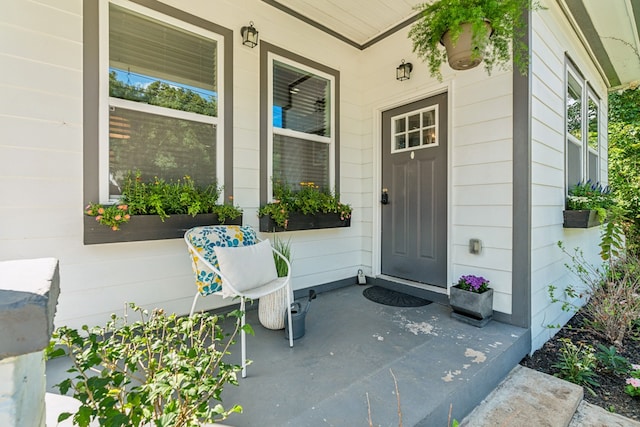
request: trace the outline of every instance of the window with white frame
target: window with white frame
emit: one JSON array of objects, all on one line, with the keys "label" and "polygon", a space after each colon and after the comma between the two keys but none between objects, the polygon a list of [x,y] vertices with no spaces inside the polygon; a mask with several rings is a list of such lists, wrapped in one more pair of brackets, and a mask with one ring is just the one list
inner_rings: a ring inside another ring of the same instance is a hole
[{"label": "window with white frame", "polygon": [[[335,77],[331,75],[274,54],[269,54],[268,101],[269,118],[268,122],[269,154],[268,162],[269,175],[274,181],[290,185],[295,191],[301,183],[311,182],[322,188],[333,189],[335,182],[334,178],[335,164]],[[270,198],[272,181],[268,180],[269,196]]]},{"label": "window with white frame", "polygon": [[412,112],[398,116],[392,117],[392,137],[394,142],[392,148],[392,153],[423,148],[434,147],[438,146],[438,105],[421,110]]},{"label": "window with white frame", "polygon": [[572,66],[568,65],[566,72],[566,170],[567,190],[578,183],[590,180],[595,183],[599,181],[600,140],[599,129],[599,100],[587,83]]},{"label": "window with white frame", "polygon": [[215,33],[129,2],[114,0],[102,3],[100,27],[101,37],[100,105],[99,194],[102,202],[119,198],[122,181],[130,171],[140,171],[144,180],[162,179],[176,180],[188,175],[199,185],[205,186],[214,183],[223,183],[223,151],[222,88],[223,37]]}]

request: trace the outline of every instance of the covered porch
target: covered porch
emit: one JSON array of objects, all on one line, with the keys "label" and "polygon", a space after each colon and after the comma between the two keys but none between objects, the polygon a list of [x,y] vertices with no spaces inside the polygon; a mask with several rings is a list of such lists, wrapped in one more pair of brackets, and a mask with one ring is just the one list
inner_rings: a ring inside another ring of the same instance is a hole
[{"label": "covered porch", "polygon": [[[407,308],[387,306],[370,301],[361,294],[367,286],[351,285],[323,292],[321,287],[315,289],[319,292],[306,317],[306,333],[290,348],[282,330],[276,331],[266,329],[259,324],[257,309],[248,310],[247,321],[254,327],[255,335],[247,338],[247,355],[251,361],[246,379],[239,378],[239,387],[227,386],[222,394],[224,407],[239,403],[244,409],[242,414],[232,416],[223,424],[234,426],[369,426],[369,409],[373,425],[399,426],[395,379],[399,393],[403,426],[446,426],[450,404],[454,405],[452,418],[460,420],[482,401],[529,351],[530,331],[493,320],[483,328],[477,328],[450,317],[450,308],[443,299],[421,307]],[[47,364],[47,391],[59,393],[51,386],[64,378],[64,361],[54,360]],[[231,349],[231,359],[239,364],[240,348],[239,343]],[[403,290],[415,294],[421,291],[404,286]],[[303,298],[306,292],[297,290],[296,297]],[[417,295],[428,299],[430,295]]]}]

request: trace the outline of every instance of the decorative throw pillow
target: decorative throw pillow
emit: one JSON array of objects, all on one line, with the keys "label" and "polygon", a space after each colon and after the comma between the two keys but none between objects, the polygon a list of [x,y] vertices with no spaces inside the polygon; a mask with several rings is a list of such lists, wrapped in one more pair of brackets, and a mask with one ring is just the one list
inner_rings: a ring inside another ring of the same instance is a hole
[{"label": "decorative throw pillow", "polygon": [[[243,291],[255,288],[268,283],[277,278],[277,274],[270,242],[267,239],[256,244],[252,245],[236,247],[215,247],[214,249],[219,265],[220,270],[225,277],[230,281],[233,288],[239,291]],[[223,281],[223,295],[225,292]]]}]

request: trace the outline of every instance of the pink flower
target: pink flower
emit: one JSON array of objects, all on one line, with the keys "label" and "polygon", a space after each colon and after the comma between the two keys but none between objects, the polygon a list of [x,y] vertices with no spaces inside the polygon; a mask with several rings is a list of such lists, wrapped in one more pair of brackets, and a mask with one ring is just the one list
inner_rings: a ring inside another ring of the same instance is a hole
[{"label": "pink flower", "polygon": [[121,215],[116,215],[115,218],[116,221],[119,221],[121,219]]},{"label": "pink flower", "polygon": [[130,214],[125,214],[124,218],[127,220],[131,219],[130,218]]},{"label": "pink flower", "polygon": [[100,221],[103,217],[100,215],[99,215],[95,217],[96,221]]},{"label": "pink flower", "polygon": [[104,208],[100,207],[98,210],[99,215],[100,214],[104,214],[105,211]]},{"label": "pink flower", "polygon": [[636,378],[629,378],[626,380],[626,384],[628,384],[634,387],[639,388],[640,388],[640,379]]},{"label": "pink flower", "polygon": [[640,364],[631,364],[632,369],[638,371],[636,370],[640,370]]}]

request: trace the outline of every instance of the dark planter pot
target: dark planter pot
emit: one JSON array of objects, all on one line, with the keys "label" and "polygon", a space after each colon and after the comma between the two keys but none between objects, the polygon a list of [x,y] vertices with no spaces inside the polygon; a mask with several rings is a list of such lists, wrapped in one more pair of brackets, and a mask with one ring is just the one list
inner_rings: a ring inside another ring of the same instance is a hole
[{"label": "dark planter pot", "polygon": [[464,290],[455,285],[450,290],[450,304],[453,310],[452,317],[460,319],[475,326],[482,327],[491,320],[493,312],[493,288],[481,293],[477,293]]},{"label": "dark planter pot", "polygon": [[[84,241],[85,245],[95,244],[169,239],[182,238],[187,229],[197,226],[221,224],[216,214],[199,214],[194,217],[186,214],[172,214],[162,222],[158,215],[135,215],[131,217],[130,221],[121,225],[119,230],[113,231],[107,226],[100,224],[92,216],[84,215]],[[225,218],[224,225],[242,225],[242,215],[234,219]]]},{"label": "dark planter pot", "polygon": [[351,218],[342,220],[339,213],[320,213],[311,215],[307,215],[300,213],[290,213],[287,228],[280,227],[271,217],[267,215],[260,217],[260,221],[259,228],[261,232],[273,232],[292,231],[316,229],[334,228],[343,227],[350,227]]},{"label": "dark planter pot", "polygon": [[564,210],[563,213],[564,220],[563,227],[566,228],[589,228],[601,225],[601,223],[598,217],[597,211],[593,210]]}]

